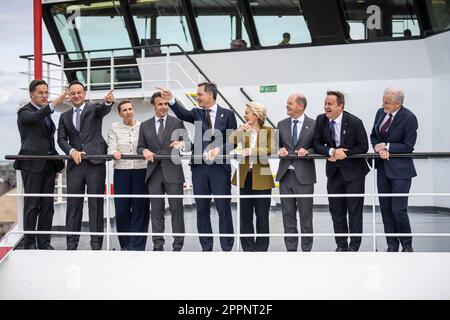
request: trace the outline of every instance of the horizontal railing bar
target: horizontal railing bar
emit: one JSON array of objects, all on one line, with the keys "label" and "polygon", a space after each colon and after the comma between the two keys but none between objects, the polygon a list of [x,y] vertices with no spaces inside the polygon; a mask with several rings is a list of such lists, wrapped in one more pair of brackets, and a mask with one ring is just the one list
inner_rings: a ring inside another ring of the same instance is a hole
[{"label": "horizontal railing bar", "polygon": [[[241,237],[314,237],[352,237],[357,236],[366,237],[377,236],[384,237],[388,236],[397,237],[450,237],[450,233],[374,233],[307,233],[272,233],[264,234],[260,233],[248,234],[238,233],[240,234],[218,233],[174,233],[170,232],[164,233],[142,232],[143,233],[133,232],[109,232],[108,235],[127,236],[173,236],[202,237],[206,236],[211,237],[235,237],[239,235]],[[96,232],[48,231],[11,231],[7,234],[33,234],[40,235],[38,234],[59,235],[90,235],[105,236],[107,232]]]},{"label": "horizontal railing bar", "polygon": [[[207,199],[214,198],[221,199],[236,198],[238,195],[194,195],[196,194],[188,195],[170,195],[166,194],[162,195],[135,194],[131,195],[101,194],[68,194],[28,193],[7,193],[6,196],[13,197],[48,197],[79,198],[83,197],[92,198],[156,198],[182,198],[194,198]],[[239,195],[239,198],[247,199],[260,198],[313,198],[324,197],[328,198],[355,197],[412,197],[416,196],[429,197],[450,197],[450,193],[366,193],[362,194],[274,194],[252,195]]]},{"label": "horizontal railing bar", "polygon": [[[234,159],[238,160],[247,159],[284,159],[288,160],[305,159],[326,159],[327,157],[317,154],[313,154],[303,157],[299,157],[295,154],[291,154],[286,157],[282,158],[276,155],[265,155],[245,157],[238,154],[233,154],[231,155],[218,155],[215,159]],[[68,160],[72,159],[70,155],[55,155],[51,156],[45,155],[6,155],[5,160]],[[390,158],[450,158],[450,152],[421,152],[418,153],[391,154]],[[169,160],[175,157],[182,160],[191,159],[203,159],[204,155],[188,155],[184,156],[164,155],[155,155],[154,160]],[[83,155],[81,159],[94,160],[113,160],[113,155]],[[376,159],[380,158],[379,153],[369,153],[365,154],[359,154],[346,157],[352,159],[357,158],[370,159],[374,158]],[[144,159],[144,155],[138,155],[134,154],[132,155],[122,155],[122,160],[140,160]]]}]

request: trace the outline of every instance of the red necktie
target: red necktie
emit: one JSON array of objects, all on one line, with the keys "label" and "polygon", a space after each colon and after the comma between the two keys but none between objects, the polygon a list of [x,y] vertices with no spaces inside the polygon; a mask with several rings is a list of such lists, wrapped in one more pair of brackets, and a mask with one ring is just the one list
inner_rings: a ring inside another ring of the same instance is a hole
[{"label": "red necktie", "polygon": [[391,124],[392,120],[392,113],[388,114],[389,117],[387,121],[381,126],[380,131],[381,136],[385,139],[387,135],[387,132]]}]

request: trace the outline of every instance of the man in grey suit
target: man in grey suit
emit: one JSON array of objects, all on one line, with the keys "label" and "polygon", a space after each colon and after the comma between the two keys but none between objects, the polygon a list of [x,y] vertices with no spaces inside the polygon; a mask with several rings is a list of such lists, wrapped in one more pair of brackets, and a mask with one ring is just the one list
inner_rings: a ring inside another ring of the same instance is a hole
[{"label": "man in grey suit", "polygon": [[[64,152],[73,158],[67,162],[67,193],[72,194],[84,194],[87,186],[87,194],[103,194],[106,172],[105,160],[92,160],[82,161],[82,155],[105,155],[107,151],[107,145],[102,135],[102,120],[109,113],[114,102],[114,97],[111,90],[105,97],[105,102],[96,104],[85,102],[86,92],[83,84],[75,80],[69,86],[71,100],[73,108],[61,114],[58,129],[58,144]],[[80,197],[69,197],[67,201],[66,231],[81,231],[84,198]],[[104,198],[88,198],[89,212],[89,232],[103,232],[103,208]],[[78,246],[79,235],[67,235],[67,250],[76,250]],[[91,249],[96,250],[102,250],[103,236],[91,236]]]},{"label": "man in grey suit", "polygon": [[[184,178],[183,169],[178,157],[166,160],[162,159],[157,160],[153,159],[155,155],[179,155],[179,151],[184,145],[184,141],[188,140],[187,136],[187,132],[182,121],[172,116],[168,115],[168,101],[161,97],[161,92],[156,92],[151,98],[151,104],[154,106],[155,116],[148,120],[143,122],[140,127],[137,152],[144,155],[148,163],[146,177],[146,182],[148,189],[150,195],[160,194],[177,195],[182,195]],[[165,229],[165,221],[164,217],[165,207],[165,198],[150,198],[151,210],[151,216],[152,232],[157,233],[163,233]],[[175,233],[185,233],[183,202],[181,198],[169,198],[168,201],[172,219],[172,231]],[[153,251],[163,251],[165,242],[163,236],[153,236]],[[175,235],[173,245],[173,251],[181,251],[184,241],[184,237]]]},{"label": "man in grey suit", "polygon": [[[315,161],[311,159],[304,159],[304,157],[313,152],[312,143],[315,126],[315,121],[304,114],[307,105],[307,101],[304,95],[297,93],[289,96],[286,107],[289,117],[279,122],[277,128],[279,131],[279,144],[280,148],[279,153],[280,161],[276,179],[280,182],[280,194],[313,194],[316,181]],[[299,210],[300,224],[302,233],[313,233],[312,212],[313,202],[313,198],[281,198],[284,233],[298,233],[297,226],[297,210]],[[298,243],[298,237],[285,237],[285,243],[287,251],[297,251]],[[302,251],[311,251],[313,243],[313,237],[301,237],[301,247]],[[300,158],[295,160],[284,159],[290,154],[295,154]]]}]

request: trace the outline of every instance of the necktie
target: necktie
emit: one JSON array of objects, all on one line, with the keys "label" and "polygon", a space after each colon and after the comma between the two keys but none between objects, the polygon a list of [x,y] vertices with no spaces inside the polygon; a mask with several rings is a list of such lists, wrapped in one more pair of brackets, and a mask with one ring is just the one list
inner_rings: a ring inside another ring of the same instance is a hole
[{"label": "necktie", "polygon": [[331,122],[330,120],[329,127],[331,136],[334,146],[337,147],[336,142],[335,129],[335,125],[336,123],[333,119]]},{"label": "necktie", "polygon": [[388,130],[392,121],[392,113],[388,114],[388,120],[382,125],[380,129],[380,133],[383,139],[385,139],[387,135]]},{"label": "necktie", "polygon": [[50,117],[48,116],[44,118],[46,126],[47,126],[48,131],[51,131],[52,127],[52,123]]},{"label": "necktie", "polygon": [[298,141],[298,136],[297,125],[299,121],[298,120],[294,120],[293,123],[292,137],[292,141],[294,146],[295,147]]},{"label": "necktie", "polygon": [[75,108],[76,118],[76,129],[79,133],[80,129],[80,115],[81,111],[78,107],[76,110]]},{"label": "necktie", "polygon": [[158,120],[159,124],[158,132],[157,135],[158,133],[158,137],[159,139],[161,143],[163,139],[164,125],[164,119],[160,119]]},{"label": "necktie", "polygon": [[211,109],[204,109],[205,113],[206,120],[208,125],[208,129],[212,129],[212,124],[210,115]]}]

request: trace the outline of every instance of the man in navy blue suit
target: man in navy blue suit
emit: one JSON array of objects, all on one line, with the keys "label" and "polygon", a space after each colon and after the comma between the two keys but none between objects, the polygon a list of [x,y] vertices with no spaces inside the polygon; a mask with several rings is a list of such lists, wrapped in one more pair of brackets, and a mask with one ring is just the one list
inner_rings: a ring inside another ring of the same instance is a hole
[{"label": "man in navy blue suit", "polygon": [[[413,152],[417,137],[418,122],[416,116],[409,110],[402,105],[404,100],[404,94],[399,88],[389,88],[384,91],[383,102],[383,107],[379,109],[376,115],[373,129],[370,138],[375,152],[379,153],[381,159],[376,160],[378,193],[409,193],[412,178],[417,175],[412,158],[390,158],[390,154],[401,153],[409,153]],[[386,233],[411,233],[411,228],[407,212],[408,201],[408,197],[379,197],[380,206],[385,232]],[[412,252],[412,237],[387,237],[388,252],[397,252],[401,243],[403,252]]]},{"label": "man in navy blue suit", "polygon": [[[228,143],[228,137],[237,127],[236,117],[232,111],[218,106],[216,102],[217,94],[217,86],[212,83],[199,83],[197,91],[197,100],[199,108],[188,110],[179,104],[169,90],[161,88],[157,88],[162,92],[162,97],[167,99],[172,110],[179,119],[195,124],[195,134],[193,154],[197,156],[201,155],[203,159],[194,158],[191,164],[193,186],[195,195],[231,195],[231,167],[228,161],[222,158],[217,158],[218,155],[227,155],[234,147]],[[214,201],[219,217],[219,233],[234,234],[231,210],[231,198],[216,199]],[[212,232],[210,215],[211,199],[196,198],[197,216],[197,224],[198,232],[207,234]],[[220,237],[220,244],[223,251],[231,251],[234,243],[234,237]],[[203,251],[213,251],[213,237],[200,237],[200,242]]]}]

